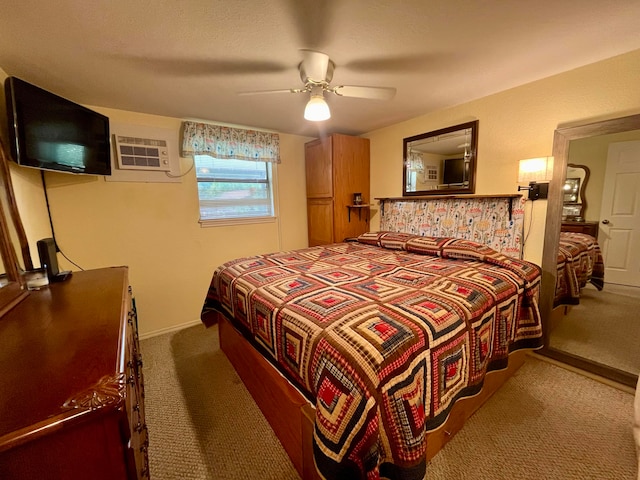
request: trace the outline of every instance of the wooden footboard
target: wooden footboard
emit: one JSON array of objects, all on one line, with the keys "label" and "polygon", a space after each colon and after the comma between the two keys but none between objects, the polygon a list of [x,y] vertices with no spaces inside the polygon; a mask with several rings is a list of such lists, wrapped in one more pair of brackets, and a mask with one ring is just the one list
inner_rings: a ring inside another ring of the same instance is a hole
[{"label": "wooden footboard", "polygon": [[[313,459],[312,437],[313,433],[314,409],[298,390],[285,380],[268,361],[261,356],[239,332],[222,315],[218,315],[219,332],[221,349],[227,356],[279,439],[297,471],[304,480],[318,480],[319,476],[316,471]],[[508,369],[488,373],[483,388],[477,395],[458,401],[454,406],[447,421],[438,429],[427,433],[427,460],[431,459],[462,427],[467,419],[496,391],[525,361],[525,351],[519,351],[510,355]]]}]

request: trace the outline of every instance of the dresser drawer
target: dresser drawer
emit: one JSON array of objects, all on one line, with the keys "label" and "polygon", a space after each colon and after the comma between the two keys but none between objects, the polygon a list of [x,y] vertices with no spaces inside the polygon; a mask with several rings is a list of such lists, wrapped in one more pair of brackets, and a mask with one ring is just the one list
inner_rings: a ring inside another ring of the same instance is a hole
[{"label": "dresser drawer", "polygon": [[599,227],[599,223],[594,221],[576,222],[570,222],[566,221],[561,224],[561,231],[568,232],[578,233],[582,233],[590,235],[597,239]]}]

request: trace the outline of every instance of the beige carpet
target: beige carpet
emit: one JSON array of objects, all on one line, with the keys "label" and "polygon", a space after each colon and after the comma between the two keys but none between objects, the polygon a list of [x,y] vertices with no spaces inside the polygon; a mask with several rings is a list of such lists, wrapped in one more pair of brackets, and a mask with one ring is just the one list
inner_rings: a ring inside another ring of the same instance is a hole
[{"label": "beige carpet", "polygon": [[[636,459],[631,427],[633,411],[633,396],[537,359],[529,358],[527,362],[487,404],[469,420],[463,429],[429,464],[427,479],[595,479],[636,479]],[[150,466],[152,480],[193,479],[264,479],[283,480],[299,478],[275,436],[219,347],[216,327],[195,326],[178,332],[143,340],[141,344],[144,362],[146,412],[150,435]]]},{"label": "beige carpet", "polygon": [[590,284],[582,289],[580,304],[571,307],[569,314],[563,317],[550,335],[550,346],[636,375],[640,372],[640,349],[637,344],[640,336],[640,288],[606,284],[601,292]]}]

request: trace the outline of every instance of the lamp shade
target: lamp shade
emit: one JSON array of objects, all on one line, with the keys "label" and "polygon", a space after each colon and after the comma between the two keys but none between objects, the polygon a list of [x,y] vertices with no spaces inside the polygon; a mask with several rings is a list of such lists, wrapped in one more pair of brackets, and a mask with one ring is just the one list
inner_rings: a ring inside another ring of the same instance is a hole
[{"label": "lamp shade", "polygon": [[304,119],[311,121],[322,121],[326,120],[330,118],[330,111],[328,105],[325,100],[322,94],[317,94],[319,95],[312,94],[310,99],[305,108],[304,115]]},{"label": "lamp shade", "polygon": [[536,158],[526,159],[519,161],[518,183],[539,182],[548,182],[552,179],[553,171],[553,163],[554,157],[540,157]]}]

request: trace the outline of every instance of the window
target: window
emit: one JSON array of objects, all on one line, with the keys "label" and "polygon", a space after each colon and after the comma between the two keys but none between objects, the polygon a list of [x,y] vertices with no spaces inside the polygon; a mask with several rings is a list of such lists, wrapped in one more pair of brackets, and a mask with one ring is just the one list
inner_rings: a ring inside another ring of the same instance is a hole
[{"label": "window", "polygon": [[261,161],[226,159],[220,159],[207,155],[195,155],[195,160],[201,221],[214,220],[227,220],[250,219],[274,217],[272,178],[273,178],[273,168],[270,162]]},{"label": "window", "polygon": [[183,125],[183,156],[193,156],[197,180],[201,223],[237,223],[271,221],[275,219],[274,204],[274,176],[276,172],[275,164],[280,163],[279,142],[279,134],[262,131],[241,129],[227,126],[185,121]]}]

